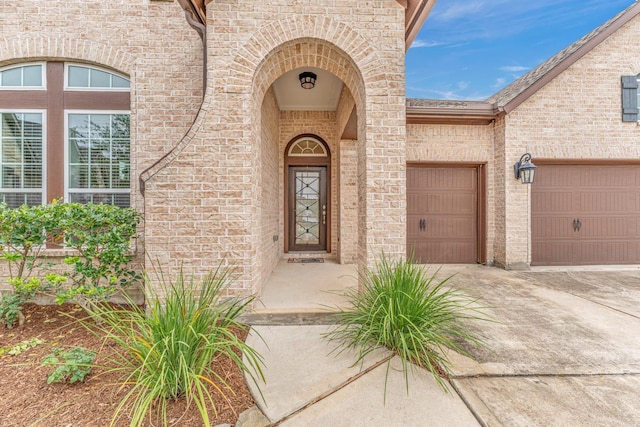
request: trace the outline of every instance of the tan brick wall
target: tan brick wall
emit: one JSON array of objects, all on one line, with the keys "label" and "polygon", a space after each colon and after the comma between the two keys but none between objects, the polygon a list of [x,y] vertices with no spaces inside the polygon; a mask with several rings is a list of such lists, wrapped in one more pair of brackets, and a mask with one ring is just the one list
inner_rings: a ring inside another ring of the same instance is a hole
[{"label": "tan brick wall", "polygon": [[505,160],[505,126],[506,120],[505,116],[501,116],[494,122],[494,163],[495,167],[494,180],[494,191],[495,197],[493,205],[488,205],[489,210],[495,211],[495,222],[494,263],[499,266],[506,267],[507,263],[506,254],[506,224],[505,209],[506,203],[505,178],[510,178],[508,166]]},{"label": "tan brick wall", "polygon": [[472,163],[486,165],[486,175],[487,189],[485,193],[487,209],[486,215],[487,231],[487,262],[492,263],[494,259],[495,225],[495,212],[493,208],[495,202],[494,131],[493,125],[447,125],[425,124],[412,124],[407,126],[407,162],[422,163]]},{"label": "tan brick wall", "polygon": [[280,129],[280,116],[273,89],[270,89],[265,96],[262,107],[262,129],[261,160],[260,164],[261,172],[261,193],[260,197],[261,217],[261,229],[260,254],[262,254],[262,262],[261,269],[262,277],[268,277],[275,267],[282,254],[282,234],[281,219],[279,213],[282,209],[281,186],[282,181],[280,173],[281,153],[279,149]]},{"label": "tan brick wall", "polygon": [[506,176],[506,264],[529,263],[531,258],[530,239],[530,188],[519,183],[513,177],[513,164],[526,152],[530,152],[535,163],[536,159],[640,159],[640,132],[637,123],[622,123],[621,118],[621,75],[636,75],[640,73],[640,46],[637,41],[640,30],[640,18],[636,17],[549,83],[507,116],[505,159],[503,172]]},{"label": "tan brick wall", "polygon": [[[339,261],[344,264],[356,263],[358,258],[358,193],[357,180],[358,176],[357,143],[353,140],[341,140],[338,147],[337,157],[339,161],[338,191],[339,209],[339,221],[337,225],[338,243],[338,253]],[[339,100],[336,112],[336,119],[338,135],[342,135],[355,105],[355,101],[348,88],[344,87]]]},{"label": "tan brick wall", "polygon": [[[181,8],[176,2],[151,2],[147,0],[120,0],[90,4],[83,0],[3,0],[1,9],[0,42],[0,67],[14,63],[39,60],[52,60],[93,64],[109,68],[129,76],[131,81],[131,148],[132,206],[142,212],[145,203],[139,193],[137,178],[141,171],[150,166],[180,141],[194,120],[202,98],[202,43],[197,33],[188,26]],[[190,209],[169,208],[162,198],[175,196],[170,190],[175,184],[168,183],[160,198],[154,200],[146,208],[156,216],[172,217],[170,223],[188,224],[201,218]],[[141,239],[138,253],[139,257],[144,258]],[[164,235],[162,239],[171,240],[171,235]]]},{"label": "tan brick wall", "polygon": [[[362,264],[370,263],[383,249],[390,254],[405,253],[405,176],[404,11],[396,1],[386,0],[377,2],[289,0],[273,3],[238,0],[230,7],[229,3],[209,2],[208,53],[209,73],[208,90],[203,107],[192,131],[169,157],[146,175],[148,205],[164,204],[169,209],[169,215],[147,215],[147,244],[170,265],[183,257],[192,261],[193,266],[204,269],[227,252],[224,248],[233,248],[232,259],[241,275],[235,287],[238,293],[258,292],[265,279],[264,255],[261,251],[260,211],[262,146],[268,143],[262,139],[262,108],[264,97],[274,80],[286,72],[303,66],[320,67],[339,77],[352,93],[357,105],[360,128],[358,146],[358,192],[360,199],[358,225],[358,254]],[[190,209],[197,218],[195,227],[175,232],[170,225],[176,220],[176,211]],[[332,138],[336,144],[335,125]]]},{"label": "tan brick wall", "polygon": [[339,227],[338,231],[339,239],[337,243],[339,260],[343,264],[349,264],[356,263],[358,258],[358,248],[357,244],[358,228],[358,198],[357,179],[358,175],[357,168],[357,142],[352,140],[341,140],[338,153],[340,171],[338,187],[339,197]]}]

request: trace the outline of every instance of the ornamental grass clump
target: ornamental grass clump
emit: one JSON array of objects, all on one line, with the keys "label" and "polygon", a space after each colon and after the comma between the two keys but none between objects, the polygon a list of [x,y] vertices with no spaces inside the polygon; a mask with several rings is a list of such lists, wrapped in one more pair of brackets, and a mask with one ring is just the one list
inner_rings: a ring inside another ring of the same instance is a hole
[{"label": "ornamental grass clump", "polygon": [[116,409],[112,424],[114,425],[125,415],[131,419],[130,426],[140,426],[147,422],[167,425],[167,402],[176,399],[185,399],[188,406],[195,404],[205,426],[210,426],[210,411],[217,415],[214,395],[221,396],[225,401],[234,392],[220,373],[212,369],[212,362],[218,357],[227,357],[257,383],[258,379],[265,381],[262,369],[262,356],[242,340],[236,333],[246,331],[247,327],[236,320],[250,302],[250,298],[223,298],[231,278],[229,270],[219,267],[216,271],[209,274],[198,283],[186,281],[181,271],[175,281],[167,285],[164,280],[160,295],[152,293],[147,309],[135,305],[128,309],[115,308],[95,303],[91,305],[91,314],[99,320],[95,332],[124,350],[109,360],[110,372],[118,372],[121,376],[120,384],[126,393]]},{"label": "ornamental grass clump", "polygon": [[355,349],[358,353],[356,364],[361,362],[366,355],[381,347],[385,347],[400,358],[408,393],[408,371],[411,363],[426,368],[444,390],[448,392],[443,375],[448,376],[451,366],[446,350],[452,350],[468,356],[463,346],[465,342],[482,346],[481,338],[467,326],[470,320],[489,320],[478,300],[470,297],[462,291],[447,286],[450,277],[441,280],[436,278],[438,271],[431,275],[425,273],[423,267],[405,259],[390,260],[383,254],[373,269],[367,269],[361,276],[361,288],[348,291],[347,295],[351,308],[341,310],[336,314],[338,324],[326,337],[339,343],[336,350]]}]

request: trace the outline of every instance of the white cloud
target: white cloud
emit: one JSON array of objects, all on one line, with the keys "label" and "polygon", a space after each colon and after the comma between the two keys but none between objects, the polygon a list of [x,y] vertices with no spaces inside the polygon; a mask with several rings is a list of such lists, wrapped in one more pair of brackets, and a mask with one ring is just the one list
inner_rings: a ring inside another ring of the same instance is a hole
[{"label": "white cloud", "polygon": [[410,48],[434,47],[443,45],[444,43],[428,40],[417,39],[415,40],[414,40]]},{"label": "white cloud", "polygon": [[519,66],[503,66],[499,68],[501,71],[505,71],[510,72],[517,73],[529,70],[529,67]]},{"label": "white cloud", "polygon": [[499,78],[497,78],[495,82],[492,86],[492,88],[496,89],[504,87],[504,86],[506,83],[506,79],[501,77]]},{"label": "white cloud", "polygon": [[463,90],[467,89],[469,87],[470,83],[465,81],[459,81],[457,84],[458,89]]}]

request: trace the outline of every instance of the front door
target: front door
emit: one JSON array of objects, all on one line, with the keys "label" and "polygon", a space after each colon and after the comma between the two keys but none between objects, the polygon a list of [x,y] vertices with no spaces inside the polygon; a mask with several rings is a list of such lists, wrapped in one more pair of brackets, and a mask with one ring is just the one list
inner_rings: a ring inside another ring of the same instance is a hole
[{"label": "front door", "polygon": [[327,205],[326,166],[289,166],[289,204],[288,208],[289,240],[289,251],[326,251],[327,219]]}]

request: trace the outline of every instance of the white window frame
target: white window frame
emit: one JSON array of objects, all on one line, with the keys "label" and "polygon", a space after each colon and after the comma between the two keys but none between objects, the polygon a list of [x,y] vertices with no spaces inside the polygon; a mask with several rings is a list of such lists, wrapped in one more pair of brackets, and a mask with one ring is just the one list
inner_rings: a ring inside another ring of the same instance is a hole
[{"label": "white window frame", "polygon": [[[47,199],[46,195],[47,185],[46,187],[47,177],[47,127],[46,129],[47,121],[47,110],[37,109],[0,109],[0,114],[6,113],[27,114],[33,113],[42,115],[42,171],[41,188],[37,189],[29,188],[30,189],[23,188],[17,189],[0,187],[0,192],[5,193],[36,193],[41,192],[42,196],[41,204],[45,204]],[[1,139],[0,141],[0,151],[2,148]]]},{"label": "white window frame", "polygon": [[[65,110],[64,115],[64,197],[65,202],[69,202],[70,198],[69,195],[70,191],[69,184],[69,131],[68,127],[69,117],[70,114],[83,114],[96,115],[101,114],[105,115],[126,114],[131,118],[131,110]],[[90,188],[86,189],[71,189],[73,193],[101,193],[110,194],[114,193],[121,194],[127,194],[132,195],[133,191],[132,187],[133,181],[130,173],[130,187],[127,189],[122,188],[104,189],[94,189]],[[130,144],[129,167],[131,172],[131,132],[130,128]]]},{"label": "white window frame", "polygon": [[34,91],[43,90],[47,90],[46,62],[29,62],[27,63],[22,63],[14,64],[4,67],[0,68],[0,73],[11,69],[28,67],[29,66],[40,65],[42,74],[41,79],[42,85],[38,86],[0,86],[0,90],[36,90]]},{"label": "white window frame", "polygon": [[91,87],[93,86],[83,87],[69,86],[69,67],[72,66],[96,70],[111,74],[126,80],[131,84],[131,79],[127,76],[102,67],[94,66],[87,64],[69,62],[71,63],[64,62],[64,91],[71,91],[114,92],[130,92],[130,85],[128,88],[122,87]]}]

